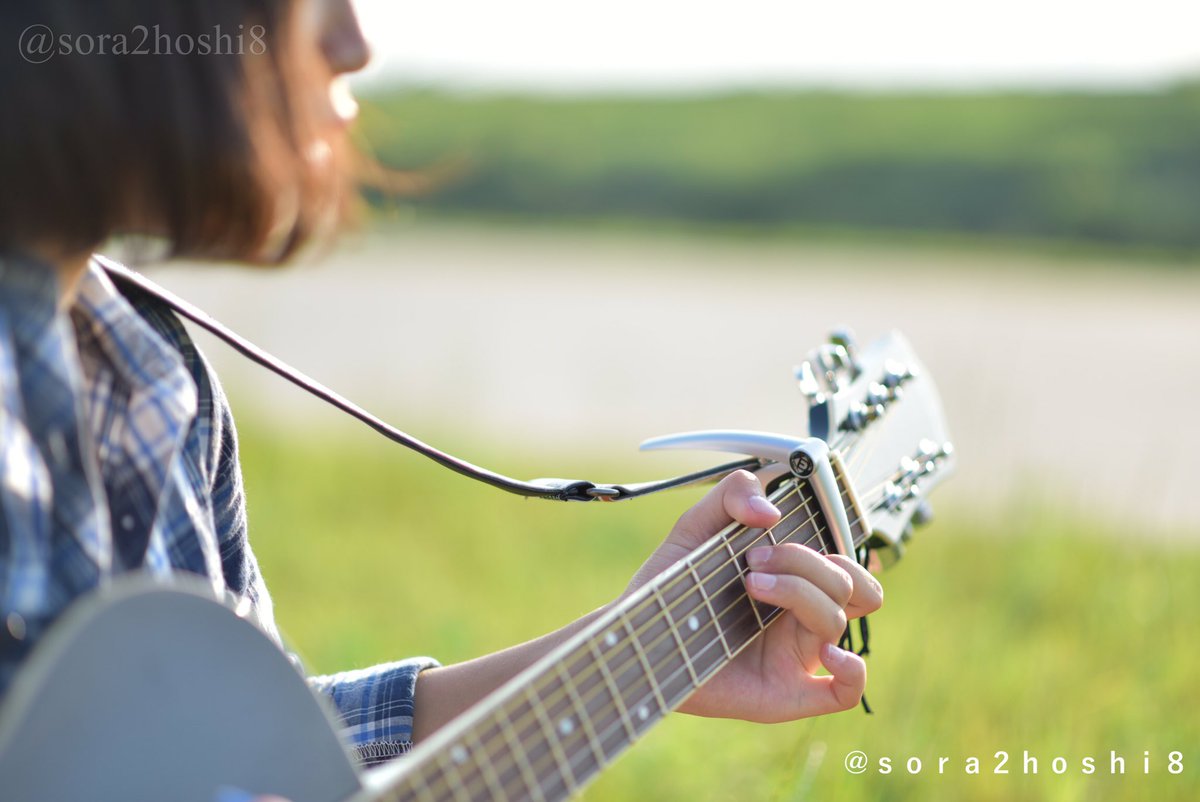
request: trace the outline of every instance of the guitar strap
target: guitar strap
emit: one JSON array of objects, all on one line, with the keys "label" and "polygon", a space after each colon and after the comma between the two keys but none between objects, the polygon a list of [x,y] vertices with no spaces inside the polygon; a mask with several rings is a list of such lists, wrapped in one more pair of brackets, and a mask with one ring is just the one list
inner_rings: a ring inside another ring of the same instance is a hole
[{"label": "guitar strap", "polygon": [[561,501],[619,501],[719,477],[739,469],[756,470],[764,465],[764,461],[753,457],[715,466],[711,468],[658,481],[626,484],[605,484],[582,480],[552,479],[518,480],[478,466],[437,449],[396,428],[247,340],[219,322],[202,310],[135,271],[101,256],[95,256],[96,260],[119,288],[152,297],[223,341],[247,358],[363,423],[386,438],[410,449],[459,474],[521,496]]},{"label": "guitar strap", "polygon": [[[363,423],[386,438],[410,449],[464,476],[521,496],[561,501],[619,501],[719,477],[739,469],[757,470],[765,464],[764,460],[752,457],[676,477],[650,482],[626,484],[601,484],[585,480],[541,479],[522,481],[485,469],[441,451],[394,427],[347,399],[245,339],[197,307],[135,271],[101,256],[95,256],[98,262],[117,285],[126,290],[151,296],[223,341],[247,358]],[[869,655],[869,631],[867,621],[864,615],[859,621],[861,647],[856,652],[863,656]],[[854,645],[849,622],[839,644],[853,651]],[[865,546],[856,556],[865,567],[869,552]],[[864,695],[860,703],[867,714],[873,713]]]}]

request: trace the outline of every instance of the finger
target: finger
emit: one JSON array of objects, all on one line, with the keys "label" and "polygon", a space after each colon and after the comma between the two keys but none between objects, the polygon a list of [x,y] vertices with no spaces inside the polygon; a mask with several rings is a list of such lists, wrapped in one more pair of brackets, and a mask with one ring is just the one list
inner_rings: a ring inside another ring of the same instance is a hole
[{"label": "finger", "polygon": [[855,585],[850,573],[841,565],[809,548],[796,543],[787,543],[774,546],[759,546],[749,550],[746,556],[748,565],[752,570],[780,574],[791,574],[808,580],[825,593],[840,607],[845,607],[851,600]]},{"label": "finger", "polygon": [[813,632],[823,641],[838,641],[845,630],[847,618],[843,608],[809,580],[790,574],[777,574],[757,572],[751,572],[746,575],[747,593],[754,599],[789,611],[803,627]]},{"label": "finger", "polygon": [[827,642],[820,651],[822,665],[830,672],[830,676],[814,678],[817,690],[804,702],[809,715],[818,715],[847,710],[859,704],[865,688],[866,676],[866,663],[860,656],[839,648]]},{"label": "finger", "polygon": [[848,602],[845,606],[847,616],[852,619],[876,612],[883,604],[883,589],[878,580],[865,568],[855,561],[841,555],[830,555],[828,559],[841,567],[852,582],[853,589]]},{"label": "finger", "polygon": [[795,649],[803,669],[808,675],[815,675],[822,666],[821,657],[822,648],[826,642],[822,637],[800,624],[796,623],[794,630]]},{"label": "finger", "polygon": [[780,513],[765,497],[761,483],[752,473],[740,469],[725,477],[696,504],[681,516],[673,530],[673,534],[692,544],[698,545],[734,521],[747,526],[765,528],[773,525],[780,519]]}]

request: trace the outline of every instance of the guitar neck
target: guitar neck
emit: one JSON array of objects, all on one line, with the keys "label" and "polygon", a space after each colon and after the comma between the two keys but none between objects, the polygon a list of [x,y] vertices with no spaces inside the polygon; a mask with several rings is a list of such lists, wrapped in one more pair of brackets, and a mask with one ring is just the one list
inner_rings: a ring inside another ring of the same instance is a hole
[{"label": "guitar neck", "polygon": [[[796,542],[826,554],[836,552],[836,544],[808,482],[788,480],[770,497],[783,516],[771,530],[731,525],[594,622],[589,627],[513,679],[479,706],[445,727],[409,757],[381,772],[394,771],[378,798],[386,800],[564,799],[573,795],[649,729],[754,640],[781,611],[750,599],[744,592],[745,552],[756,544]],[[835,471],[851,520],[855,546],[865,542],[869,529],[838,464]]]}]

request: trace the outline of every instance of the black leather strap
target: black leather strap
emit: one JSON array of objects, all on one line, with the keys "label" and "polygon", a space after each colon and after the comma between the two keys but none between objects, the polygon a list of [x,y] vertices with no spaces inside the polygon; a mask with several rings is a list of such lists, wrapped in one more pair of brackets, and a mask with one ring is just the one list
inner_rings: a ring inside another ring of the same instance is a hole
[{"label": "black leather strap", "polygon": [[627,484],[600,484],[584,480],[549,479],[517,480],[472,464],[441,451],[395,428],[333,391],[246,340],[197,307],[130,269],[98,255],[97,260],[113,281],[154,297],[183,317],[208,331],[251,360],[360,421],[388,439],[417,452],[455,472],[517,495],[561,501],[623,500],[718,477],[739,469],[755,470],[763,466],[763,461],[752,457],[664,480]]}]

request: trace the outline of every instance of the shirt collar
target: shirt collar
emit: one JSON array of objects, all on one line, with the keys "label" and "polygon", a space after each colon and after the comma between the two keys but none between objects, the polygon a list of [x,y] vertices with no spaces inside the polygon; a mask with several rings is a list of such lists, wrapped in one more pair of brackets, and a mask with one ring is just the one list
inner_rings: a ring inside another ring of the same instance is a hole
[{"label": "shirt collar", "polygon": [[172,423],[181,424],[196,414],[197,396],[195,385],[178,352],[161,337],[136,311],[129,302],[116,288],[97,259],[92,259],[79,283],[77,298],[73,310],[84,324],[84,336],[89,336],[104,353],[113,368],[134,391],[151,392],[167,413]]}]

